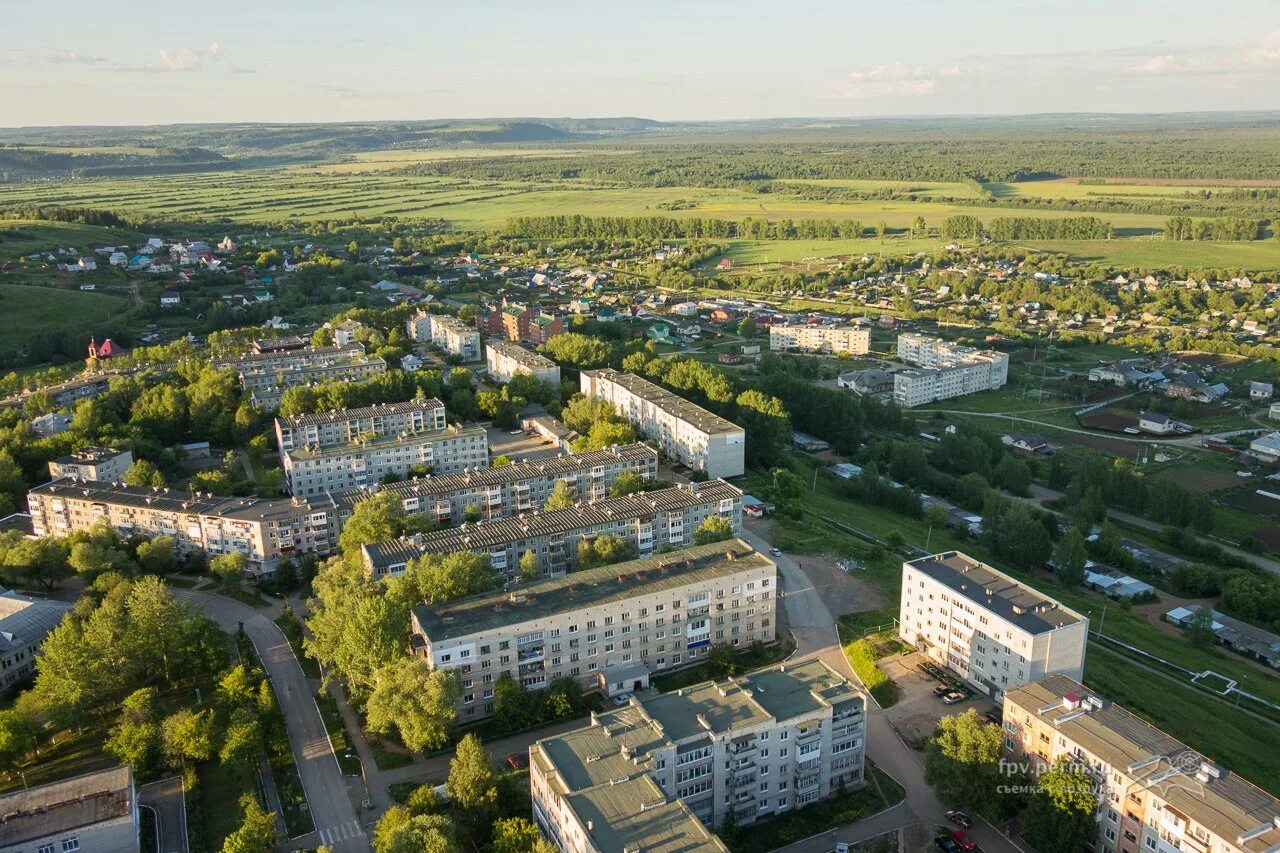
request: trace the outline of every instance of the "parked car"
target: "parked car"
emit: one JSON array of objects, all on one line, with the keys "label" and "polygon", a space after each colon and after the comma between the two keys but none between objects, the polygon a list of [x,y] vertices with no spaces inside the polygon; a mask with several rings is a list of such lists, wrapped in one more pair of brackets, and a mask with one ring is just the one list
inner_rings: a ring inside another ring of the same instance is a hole
[{"label": "parked car", "polygon": [[973,851],[976,847],[975,843],[962,829],[955,829],[951,835],[952,839],[958,846],[961,850],[968,851]]},{"label": "parked car", "polygon": [[772,556],[777,557],[781,557],[782,553],[780,549],[775,547],[776,548],[772,548],[770,552]]},{"label": "parked car", "polygon": [[529,766],[529,762],[527,753],[511,753],[506,756],[505,760],[508,766],[513,770],[517,771],[525,769]]},{"label": "parked car", "polygon": [[967,814],[962,811],[956,810],[951,810],[946,813],[945,817],[951,823],[962,828],[971,828],[973,825],[973,821]]},{"label": "parked car", "polygon": [[949,685],[941,685],[933,688],[933,695],[937,698],[941,698],[953,691]]},{"label": "parked car", "polygon": [[967,698],[965,694],[959,691],[950,691],[942,697],[942,700],[945,705],[952,705],[963,701]]},{"label": "parked car", "polygon": [[946,835],[940,835],[934,839],[936,846],[944,853],[960,853],[960,848],[950,836]]},{"label": "parked car", "polygon": [[979,719],[984,723],[994,725],[1001,725],[1001,718],[990,712],[984,712],[979,715]]},{"label": "parked car", "polygon": [[616,706],[621,707],[628,705],[633,697],[631,693],[624,693],[613,697],[613,701]]}]

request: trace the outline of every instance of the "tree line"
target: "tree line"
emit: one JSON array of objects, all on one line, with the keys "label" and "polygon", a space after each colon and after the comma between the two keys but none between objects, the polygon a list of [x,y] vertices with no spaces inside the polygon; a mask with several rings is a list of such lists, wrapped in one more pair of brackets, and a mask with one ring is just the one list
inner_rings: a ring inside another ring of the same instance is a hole
[{"label": "tree line", "polygon": [[1250,241],[1264,239],[1266,220],[1231,216],[1221,217],[1211,220],[1190,218],[1186,216],[1175,216],[1167,219],[1163,232],[1165,239],[1175,241]]},{"label": "tree line", "polygon": [[568,215],[511,217],[505,229],[508,233],[522,236],[549,239],[715,239],[734,238],[775,240],[856,238],[864,235],[864,225],[858,220],[808,218],[799,220],[787,219],[771,220],[750,218],[736,220],[701,217],[682,218],[655,216],[624,217]]},{"label": "tree line", "polygon": [[1075,240],[1111,239],[1115,232],[1112,222],[1091,216],[1055,218],[1029,217],[997,217],[986,226],[978,217],[965,214],[946,217],[941,223],[941,234],[944,239],[960,240],[973,242],[986,237],[1001,241],[1064,239]]}]

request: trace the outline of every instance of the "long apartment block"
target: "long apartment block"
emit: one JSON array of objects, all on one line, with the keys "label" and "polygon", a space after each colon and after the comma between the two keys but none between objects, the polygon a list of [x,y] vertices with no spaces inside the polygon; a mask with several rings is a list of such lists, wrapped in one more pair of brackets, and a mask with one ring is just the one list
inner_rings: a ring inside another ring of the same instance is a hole
[{"label": "long apartment block", "polygon": [[1003,573],[960,552],[952,551],[904,562],[899,620],[899,636],[905,643],[925,651],[935,662],[956,672],[977,689],[999,700],[1007,691],[1053,673],[1082,679],[1088,632],[1088,618]]},{"label": "long apartment block", "polygon": [[330,446],[349,443],[364,437],[444,429],[447,425],[444,403],[434,398],[419,398],[405,402],[380,404],[368,407],[342,410],[275,419],[274,426],[282,461],[286,453],[297,448]]},{"label": "long apartment block", "polygon": [[353,343],[344,346],[306,347],[255,352],[231,358],[216,359],[211,363],[214,367],[230,369],[237,373],[254,406],[265,409],[277,409],[285,389],[332,380],[356,381],[385,372],[386,364],[382,357],[367,357],[363,344]]},{"label": "long apartment block", "polygon": [[639,376],[606,368],[598,370],[582,370],[580,376],[581,391],[585,396],[604,399],[639,432],[656,442],[662,452],[682,465],[704,472],[709,477],[735,477],[744,474],[745,432],[743,428]]},{"label": "long apartment block", "polygon": [[1280,848],[1280,800],[1192,749],[1123,708],[1095,694],[1077,680],[1055,674],[1007,692],[1003,704],[1004,751],[1016,768],[1036,777],[1060,758],[1069,761],[1092,776],[1100,798],[1096,835],[1091,844],[1096,853],[1272,853]]},{"label": "long apartment block", "polygon": [[897,404],[908,408],[940,400],[1003,387],[1008,381],[1009,355],[992,350],[982,350],[915,333],[903,333],[898,337],[898,353],[900,360],[919,367],[894,373],[894,399]]},{"label": "long apartment block", "polygon": [[429,314],[427,320],[431,343],[449,354],[461,357],[464,362],[477,361],[481,355],[481,337],[479,331],[472,325],[465,324],[453,316],[442,314]]},{"label": "long apartment block", "polygon": [[721,479],[614,498],[563,509],[523,514],[517,517],[470,523],[451,529],[365,545],[361,551],[368,574],[380,578],[402,573],[409,560],[425,555],[470,551],[488,555],[492,565],[508,581],[514,580],[524,553],[534,553],[544,577],[559,575],[578,568],[578,543],[606,535],[617,536],[631,546],[637,556],[645,557],[662,550],[683,548],[693,543],[695,530],[712,515],[726,518],[735,536],[741,531],[741,491]]},{"label": "long apartment block", "polygon": [[408,475],[412,469],[422,467],[433,473],[449,474],[489,465],[488,439],[485,428],[451,426],[447,428],[364,437],[344,443],[321,446],[298,447],[282,454],[286,484],[294,496],[313,496],[366,487],[390,476],[401,478]]},{"label": "long apartment block", "polygon": [[342,521],[351,516],[357,503],[373,494],[388,492],[397,496],[405,513],[428,514],[435,523],[446,525],[465,519],[469,511],[483,519],[505,518],[520,513],[542,509],[557,483],[564,482],[578,503],[603,500],[621,475],[626,473],[649,479],[656,477],[658,468],[658,452],[640,442],[584,453],[567,455],[497,467],[476,468],[457,474],[422,477],[391,484],[375,484],[371,487],[332,495],[333,507]]},{"label": "long apartment block", "polygon": [[742,540],[729,540],[560,576],[443,604],[414,607],[411,616],[412,651],[438,667],[456,669],[461,679],[460,718],[467,721],[492,715],[494,683],[506,672],[527,690],[544,688],[554,677],[569,676],[588,689],[604,689],[612,695],[648,686],[650,674],[703,661],[712,644],[744,645],[775,640],[776,564]]},{"label": "long apartment block", "polygon": [[797,325],[772,325],[769,329],[770,349],[775,350],[798,350],[812,352],[844,352],[855,355],[864,355],[870,352],[870,330],[852,326]]},{"label": "long apartment block", "polygon": [[103,520],[121,536],[173,535],[181,552],[202,551],[212,556],[240,552],[255,573],[271,573],[279,559],[309,553],[330,554],[336,537],[329,511],[301,500],[222,497],[161,488],[137,487],[102,482],[61,479],[31,489],[27,497],[35,536],[63,536],[87,530]]},{"label": "long apartment block", "polygon": [[708,829],[721,825],[731,814],[740,826],[799,809],[839,791],[863,786],[867,698],[858,687],[817,658],[798,663],[776,665],[721,682],[709,682],[642,699],[633,698],[627,707],[592,716],[590,726],[538,741],[530,750],[530,779],[535,819],[544,833],[564,851],[723,851],[725,847]]},{"label": "long apartment block", "polygon": [[485,345],[487,370],[490,376],[502,383],[509,382],[516,374],[527,373],[538,379],[558,387],[560,382],[560,368],[555,362],[542,355],[515,343],[491,338]]}]

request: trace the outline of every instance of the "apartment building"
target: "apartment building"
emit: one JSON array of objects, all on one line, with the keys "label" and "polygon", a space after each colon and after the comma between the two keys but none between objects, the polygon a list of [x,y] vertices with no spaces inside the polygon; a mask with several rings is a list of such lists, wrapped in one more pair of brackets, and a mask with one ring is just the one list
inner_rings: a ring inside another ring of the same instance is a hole
[{"label": "apartment building", "polygon": [[492,339],[486,343],[486,362],[489,375],[499,382],[507,383],[517,374],[526,373],[537,379],[558,387],[560,382],[560,368],[556,363],[542,355],[517,344],[496,339]]},{"label": "apartment building", "polygon": [[88,447],[73,452],[69,455],[48,462],[49,473],[52,479],[71,477],[79,479],[112,482],[122,481],[126,473],[133,463],[132,451],[98,447]]},{"label": "apartment building", "polygon": [[708,477],[735,477],[744,474],[745,432],[743,428],[638,376],[606,368],[597,370],[583,370],[580,375],[581,391],[585,396],[605,399],[642,434],[657,442],[662,452],[682,465],[706,473]]},{"label": "apartment building", "polygon": [[20,681],[35,671],[37,652],[45,637],[74,606],[73,603],[26,597],[0,589],[0,696]]},{"label": "apartment building", "polygon": [[278,409],[283,394],[288,388],[309,385],[324,381],[358,381],[385,372],[387,363],[380,357],[368,357],[362,344],[353,343],[344,346],[316,347],[267,351],[212,361],[214,367],[232,369],[236,372],[253,405],[259,409]]},{"label": "apartment building", "polygon": [[717,515],[728,521],[735,536],[741,532],[741,491],[721,479],[620,497],[558,510],[526,513],[516,517],[464,524],[459,527],[362,546],[364,565],[371,576],[380,578],[403,573],[408,562],[427,553],[444,554],[467,551],[488,555],[492,565],[508,583],[516,579],[521,557],[527,552],[536,555],[543,576],[556,576],[579,567],[578,543],[607,535],[617,536],[630,545],[637,557],[646,557],[663,550],[683,548],[693,543],[695,530],[708,518]]},{"label": "apartment building", "polygon": [[432,341],[430,320],[431,314],[424,310],[420,309],[407,318],[405,324],[407,334],[410,339],[422,343],[428,343]]},{"label": "apartment building", "polygon": [[72,853],[83,850],[87,853],[136,853],[140,850],[138,802],[132,772],[126,765],[10,792],[0,796],[0,853]]},{"label": "apartment building", "polygon": [[1006,691],[1051,674],[1060,673],[1077,679],[1083,677],[1089,619],[991,567],[954,550],[904,562],[898,633],[904,642],[925,651],[935,662],[956,672],[977,689],[998,700]]},{"label": "apartment building", "polygon": [[448,354],[461,357],[464,362],[478,361],[481,355],[481,336],[477,329],[462,322],[455,317],[444,314],[428,314],[429,333],[431,343]]},{"label": "apartment building", "polygon": [[546,342],[550,338],[567,331],[562,317],[544,312],[533,305],[504,300],[502,307],[481,306],[476,312],[476,328],[487,337],[498,337],[513,341],[522,341],[537,345]]},{"label": "apartment building", "polygon": [[437,666],[456,669],[461,679],[460,717],[464,722],[492,715],[494,683],[507,672],[527,690],[541,689],[554,677],[572,677],[587,689],[605,689],[611,696],[648,686],[650,674],[700,662],[714,643],[741,646],[775,639],[774,607],[777,582],[776,564],[742,540],[729,540],[560,576],[434,606],[414,607],[411,616],[412,651]]},{"label": "apartment building", "polygon": [[308,447],[324,447],[350,443],[366,437],[445,429],[447,423],[444,403],[434,398],[418,398],[406,402],[377,404],[373,406],[274,419],[274,425],[282,463],[286,454],[294,449]]},{"label": "apartment building", "polygon": [[61,479],[30,489],[27,498],[35,535],[64,537],[73,532],[86,531],[102,520],[122,536],[174,535],[180,552],[202,551],[212,556],[233,552],[243,554],[255,574],[271,574],[280,559],[308,553],[327,554],[332,551],[336,535],[328,508],[314,507],[304,500],[221,497],[166,488],[126,486],[112,483]]},{"label": "apartment building", "polygon": [[467,516],[468,510],[484,519],[497,519],[542,508],[557,483],[563,482],[579,503],[605,499],[621,474],[628,473],[644,478],[657,477],[658,453],[645,444],[635,443],[586,453],[567,455],[497,467],[476,468],[458,474],[421,477],[391,484],[375,484],[366,489],[338,493],[330,496],[340,521],[350,517],[356,504],[372,494],[389,492],[397,496],[405,512],[428,514],[437,524],[448,525]]},{"label": "apartment building", "polygon": [[530,750],[530,780],[535,822],[564,851],[672,850],[716,851],[724,849],[707,829],[722,825],[731,814],[740,826],[799,809],[846,788],[862,787],[867,700],[861,689],[817,658],[776,665],[721,682],[709,682],[630,702],[627,707],[592,716],[590,726],[540,740]]},{"label": "apartment building", "polygon": [[1272,853],[1280,847],[1280,800],[1193,750],[1127,710],[1090,691],[1077,680],[1061,675],[1052,675],[1006,692],[1003,705],[1004,751],[1018,769],[1035,776],[1062,758],[1088,773],[1096,783],[1100,801],[1093,849],[1097,853]]},{"label": "apartment building", "polygon": [[1003,387],[1008,381],[1008,355],[992,350],[982,350],[915,333],[905,333],[898,336],[898,359],[919,367],[894,373],[894,399],[898,405],[908,408],[940,400]]},{"label": "apartment building", "polygon": [[799,350],[813,352],[844,352],[855,355],[864,355],[870,352],[870,333],[868,329],[851,326],[797,325],[771,325],[769,329],[770,350]]},{"label": "apartment building", "polygon": [[428,472],[448,474],[489,465],[488,439],[485,428],[450,426],[445,428],[361,438],[342,444],[296,447],[282,455],[286,484],[292,495],[309,496],[360,488],[377,483],[389,475],[398,478],[406,477],[414,469],[424,469]]}]

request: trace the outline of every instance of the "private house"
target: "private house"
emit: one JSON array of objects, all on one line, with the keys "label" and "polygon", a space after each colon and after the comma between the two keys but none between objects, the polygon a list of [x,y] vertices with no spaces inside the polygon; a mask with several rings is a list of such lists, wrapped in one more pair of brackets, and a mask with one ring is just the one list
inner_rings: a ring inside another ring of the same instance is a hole
[{"label": "private house", "polygon": [[1249,454],[1265,462],[1273,463],[1280,462],[1280,431],[1276,431],[1254,438],[1251,442],[1249,448]]},{"label": "private house", "polygon": [[1249,391],[1250,399],[1255,401],[1268,400],[1272,398],[1274,391],[1273,384],[1269,382],[1251,381],[1249,384]]},{"label": "private house", "polygon": [[1139,413],[1138,429],[1142,431],[1157,435],[1167,435],[1176,431],[1178,423],[1168,416],[1160,413],[1143,411]]},{"label": "private house", "polygon": [[1041,435],[1026,435],[1018,433],[1012,433],[1002,436],[1002,443],[1014,451],[1034,455],[1048,455],[1051,451],[1049,444]]}]

